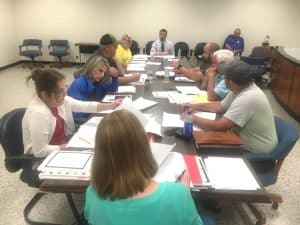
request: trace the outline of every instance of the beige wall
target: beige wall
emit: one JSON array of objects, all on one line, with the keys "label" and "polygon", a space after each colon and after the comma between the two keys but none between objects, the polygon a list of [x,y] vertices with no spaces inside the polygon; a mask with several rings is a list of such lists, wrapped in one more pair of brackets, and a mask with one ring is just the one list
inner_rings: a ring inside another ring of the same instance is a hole
[{"label": "beige wall", "polygon": [[0,0],[0,67],[10,64],[19,60],[18,53],[18,47],[16,43],[16,28],[15,24],[14,7],[14,1],[6,0]]},{"label": "beige wall", "polygon": [[[168,39],[174,42],[185,39],[193,49],[197,42],[208,41],[215,41],[222,45],[225,37],[236,27],[240,27],[246,43],[245,56],[249,53],[253,46],[260,45],[264,38],[265,34],[270,34],[271,45],[283,45],[287,47],[300,47],[299,41],[300,37],[300,21],[298,12],[300,7],[300,1],[296,0],[218,0],[211,1],[207,0],[154,0],[150,1],[132,0],[41,0],[15,0],[15,9],[14,13],[16,21],[16,47],[25,38],[39,38],[43,40],[43,60],[53,60],[48,54],[47,48],[50,39],[60,38],[70,40],[71,54],[70,60],[75,61],[79,51],[74,45],[77,41],[98,42],[101,35],[109,31],[119,37],[125,33],[129,33],[143,47],[148,40],[156,39],[158,30],[163,27],[167,28],[169,32]],[[12,15],[7,16],[12,19]]]}]

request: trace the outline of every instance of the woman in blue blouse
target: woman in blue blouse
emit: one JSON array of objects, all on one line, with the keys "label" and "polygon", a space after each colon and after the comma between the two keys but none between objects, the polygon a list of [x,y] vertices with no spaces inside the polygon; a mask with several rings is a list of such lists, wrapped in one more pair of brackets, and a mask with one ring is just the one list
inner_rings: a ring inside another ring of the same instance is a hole
[{"label": "woman in blue blouse", "polygon": [[201,225],[203,224],[198,214],[189,190],[185,185],[189,186],[189,176],[185,173],[179,183],[158,183],[151,178],[157,173],[157,165],[152,155],[147,137],[143,127],[135,116],[131,113],[125,110],[120,110],[107,115],[101,122],[98,127],[96,135],[96,142],[91,174],[91,185],[87,188],[84,215],[90,225],[152,225]]},{"label": "woman in blue blouse", "polygon": [[[81,75],[76,78],[71,84],[67,91],[68,95],[76,99],[84,101],[100,101],[105,96],[107,92],[117,92],[119,83],[118,80],[118,73],[110,77],[105,77],[104,74],[109,68],[109,65],[105,58],[97,55],[90,59],[84,66]],[[76,121],[85,121],[89,114],[83,113],[74,113],[73,116]]]}]

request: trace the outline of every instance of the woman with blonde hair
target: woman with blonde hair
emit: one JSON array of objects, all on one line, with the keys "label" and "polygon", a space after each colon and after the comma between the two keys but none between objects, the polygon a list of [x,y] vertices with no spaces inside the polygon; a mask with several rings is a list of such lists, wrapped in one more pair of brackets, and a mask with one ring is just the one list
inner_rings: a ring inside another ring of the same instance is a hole
[{"label": "woman with blonde hair", "polygon": [[119,44],[118,45],[116,52],[116,59],[125,67],[131,62],[132,58],[132,54],[130,48],[132,42],[132,38],[128,35],[127,34],[123,35]]},{"label": "woman with blonde hair", "polygon": [[203,224],[197,212],[189,190],[185,185],[189,185],[189,179],[188,174],[184,174],[181,183],[158,183],[152,179],[157,171],[157,164],[152,155],[147,137],[143,127],[137,118],[131,112],[124,110],[120,110],[107,115],[98,126],[91,175],[91,185],[87,188],[84,212],[85,217],[89,224],[98,225],[114,224],[131,225],[139,224],[148,225],[156,225]]},{"label": "woman with blonde hair", "polygon": [[[96,55],[89,60],[87,62],[84,66],[80,76],[77,77],[71,84],[67,91],[68,95],[78,100],[86,101],[91,100],[95,101],[99,101],[109,92],[117,92],[119,83],[118,80],[118,76],[117,74],[107,78],[104,74],[109,69],[109,65],[107,61],[103,56]],[[80,122],[80,123],[84,122],[87,118],[89,114],[85,113],[74,113],[75,120]]]},{"label": "woman with blonde hair", "polygon": [[67,141],[66,137],[71,135],[75,131],[75,127],[73,119],[72,112],[96,112],[104,110],[113,109],[118,106],[121,102],[115,102],[108,104],[86,101],[88,102],[79,101],[68,96],[66,96],[66,84],[64,75],[55,70],[49,69],[39,69],[32,72],[32,74],[27,78],[27,82],[33,80],[35,85],[36,93],[26,110],[22,123],[22,129],[24,149],[25,153],[32,154],[37,158],[41,158],[45,157],[53,151],[61,149],[65,147]]}]

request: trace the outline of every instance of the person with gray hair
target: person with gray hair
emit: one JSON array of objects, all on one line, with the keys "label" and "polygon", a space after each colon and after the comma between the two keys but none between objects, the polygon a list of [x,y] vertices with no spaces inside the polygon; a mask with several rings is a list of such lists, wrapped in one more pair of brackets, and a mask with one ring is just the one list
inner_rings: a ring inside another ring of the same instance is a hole
[{"label": "person with gray hair", "polygon": [[195,110],[221,113],[223,116],[215,120],[209,120],[201,118],[195,115],[192,116],[193,122],[198,125],[202,129],[206,130],[223,131],[230,130],[238,134],[244,142],[244,148],[249,151],[260,153],[270,153],[278,143],[278,140],[275,127],[274,117],[268,100],[263,91],[258,87],[256,85],[252,78],[250,66],[242,61],[236,60],[227,66],[224,74],[225,84],[231,90],[225,98],[221,101],[199,104],[184,104],[183,108],[189,107]]},{"label": "person with gray hair", "polygon": [[[119,83],[117,73],[112,73],[112,75],[105,74],[110,68],[108,61],[102,56],[95,55],[83,66],[82,70],[82,74],[73,81],[67,91],[68,95],[78,100],[87,101],[92,100],[96,101],[100,101],[104,97],[107,92],[117,92]],[[86,120],[86,119],[89,114],[85,113],[73,113],[75,121],[82,121]]]},{"label": "person with gray hair", "polygon": [[227,66],[234,61],[234,53],[228,50],[219,50],[213,53],[212,62],[212,66],[206,71],[206,75],[202,82],[204,87],[205,85],[206,87],[209,102],[210,101],[213,101],[220,100],[224,99],[229,91],[225,84],[224,77],[224,73]]}]

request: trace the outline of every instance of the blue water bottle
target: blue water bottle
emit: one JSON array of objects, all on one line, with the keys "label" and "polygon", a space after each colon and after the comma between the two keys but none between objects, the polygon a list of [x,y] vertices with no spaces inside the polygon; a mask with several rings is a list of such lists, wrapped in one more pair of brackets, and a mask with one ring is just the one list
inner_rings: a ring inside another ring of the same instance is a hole
[{"label": "blue water bottle", "polygon": [[192,137],[193,131],[193,124],[192,113],[192,109],[190,108],[189,107],[186,111],[184,121],[184,125],[182,134],[184,138],[188,139]]}]

